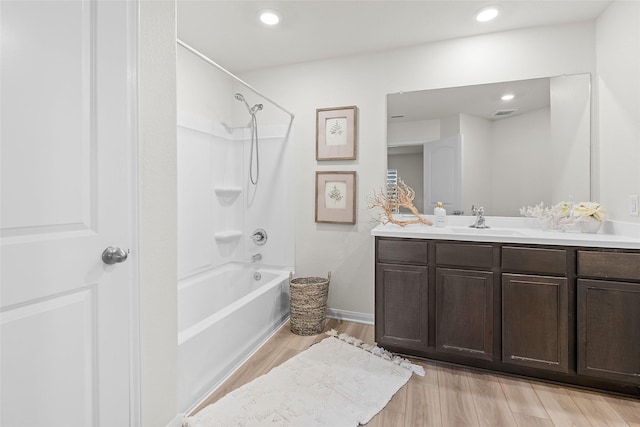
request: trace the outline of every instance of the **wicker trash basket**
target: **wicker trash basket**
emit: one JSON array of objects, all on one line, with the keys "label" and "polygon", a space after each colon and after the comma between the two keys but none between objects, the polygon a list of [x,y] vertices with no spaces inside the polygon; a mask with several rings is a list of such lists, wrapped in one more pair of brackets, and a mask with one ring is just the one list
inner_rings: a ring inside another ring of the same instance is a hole
[{"label": "wicker trash basket", "polygon": [[290,311],[291,309],[290,321],[291,331],[298,335],[315,335],[321,333],[323,329],[326,316],[327,301],[329,285],[331,277],[330,271],[327,279],[319,277],[304,277],[293,279],[293,275],[290,273],[289,281],[290,287]]}]

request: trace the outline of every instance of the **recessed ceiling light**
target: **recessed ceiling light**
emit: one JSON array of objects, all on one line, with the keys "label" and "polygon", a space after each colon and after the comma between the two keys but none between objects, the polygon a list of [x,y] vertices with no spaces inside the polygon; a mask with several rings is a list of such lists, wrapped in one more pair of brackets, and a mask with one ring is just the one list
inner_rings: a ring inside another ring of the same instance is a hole
[{"label": "recessed ceiling light", "polygon": [[476,12],[475,17],[476,21],[481,22],[486,22],[490,21],[494,19],[498,16],[500,12],[498,6],[489,6],[481,9]]},{"label": "recessed ceiling light", "polygon": [[260,21],[266,25],[270,26],[274,26],[278,24],[280,21],[280,16],[278,12],[274,10],[269,9],[267,10],[261,10],[259,13],[259,17]]},{"label": "recessed ceiling light", "polygon": [[514,95],[510,93],[504,95],[500,98],[504,101],[509,101],[513,99],[514,99]]}]

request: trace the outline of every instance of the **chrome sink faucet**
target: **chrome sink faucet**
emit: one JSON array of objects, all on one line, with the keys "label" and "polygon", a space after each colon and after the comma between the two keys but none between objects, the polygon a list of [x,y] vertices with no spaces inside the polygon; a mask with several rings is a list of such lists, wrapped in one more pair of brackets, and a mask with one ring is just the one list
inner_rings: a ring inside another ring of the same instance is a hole
[{"label": "chrome sink faucet", "polygon": [[474,224],[473,224],[468,227],[482,229],[490,228],[489,226],[485,224],[484,212],[484,208],[483,207],[475,208],[473,205],[471,209],[472,214],[476,216]]}]

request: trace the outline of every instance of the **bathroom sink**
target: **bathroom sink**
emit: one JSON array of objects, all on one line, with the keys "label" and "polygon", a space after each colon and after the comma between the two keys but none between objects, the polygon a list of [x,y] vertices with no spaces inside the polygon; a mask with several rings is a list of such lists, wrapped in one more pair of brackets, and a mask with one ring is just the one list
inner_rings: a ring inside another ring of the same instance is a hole
[{"label": "bathroom sink", "polygon": [[480,229],[468,227],[449,227],[453,233],[464,234],[486,235],[489,236],[525,236],[525,234],[519,231],[512,229],[490,228]]}]

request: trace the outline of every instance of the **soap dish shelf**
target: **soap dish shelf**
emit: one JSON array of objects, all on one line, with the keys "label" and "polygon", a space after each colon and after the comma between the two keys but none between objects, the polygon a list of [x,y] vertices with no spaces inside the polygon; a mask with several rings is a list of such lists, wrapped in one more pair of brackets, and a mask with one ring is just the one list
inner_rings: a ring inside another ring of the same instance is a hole
[{"label": "soap dish shelf", "polygon": [[237,230],[229,230],[220,232],[214,234],[215,241],[219,244],[227,244],[232,243],[238,241],[242,237],[243,233]]},{"label": "soap dish shelf", "polygon": [[216,242],[220,255],[224,258],[228,258],[232,256],[243,234],[241,231],[235,230],[226,230],[214,234],[214,238]]},{"label": "soap dish shelf", "polygon": [[214,192],[219,202],[223,206],[231,206],[242,192],[242,187],[214,187]]}]

